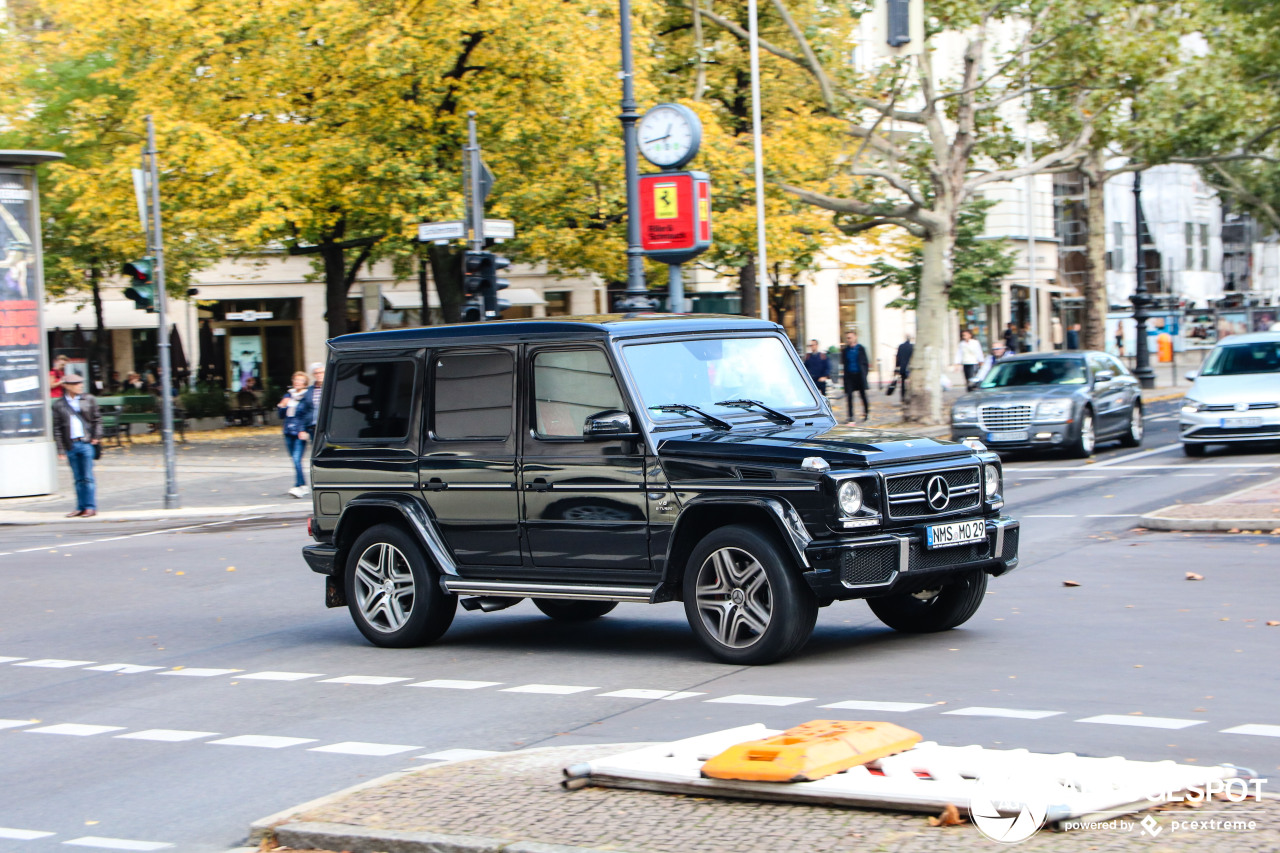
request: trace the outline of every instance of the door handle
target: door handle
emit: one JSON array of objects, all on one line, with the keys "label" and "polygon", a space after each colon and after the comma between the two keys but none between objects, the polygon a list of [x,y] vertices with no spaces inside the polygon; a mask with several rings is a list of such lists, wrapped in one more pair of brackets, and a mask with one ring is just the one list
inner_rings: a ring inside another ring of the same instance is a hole
[{"label": "door handle", "polygon": [[432,477],[427,482],[422,485],[422,489],[429,491],[442,491],[448,488],[448,484],[438,477]]},{"label": "door handle", "polygon": [[525,487],[526,490],[537,491],[547,491],[551,490],[552,486],[545,478],[539,477],[530,482],[526,482]]}]

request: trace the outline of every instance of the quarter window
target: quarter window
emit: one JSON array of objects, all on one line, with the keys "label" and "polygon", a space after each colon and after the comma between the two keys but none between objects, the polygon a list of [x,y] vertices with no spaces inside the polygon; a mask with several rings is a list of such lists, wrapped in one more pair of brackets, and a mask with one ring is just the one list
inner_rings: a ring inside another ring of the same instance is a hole
[{"label": "quarter window", "polygon": [[337,364],[331,377],[334,388],[327,430],[330,440],[335,442],[373,440],[402,440],[408,435],[413,403],[415,366],[413,361],[405,359],[371,362],[344,361]]},{"label": "quarter window", "polygon": [[504,350],[441,354],[436,358],[433,423],[434,438],[445,440],[505,440],[511,435],[513,421],[514,373],[512,356]]},{"label": "quarter window", "polygon": [[585,418],[602,411],[625,409],[624,404],[606,356],[598,349],[546,351],[537,353],[534,360],[535,430],[538,437],[582,437]]}]

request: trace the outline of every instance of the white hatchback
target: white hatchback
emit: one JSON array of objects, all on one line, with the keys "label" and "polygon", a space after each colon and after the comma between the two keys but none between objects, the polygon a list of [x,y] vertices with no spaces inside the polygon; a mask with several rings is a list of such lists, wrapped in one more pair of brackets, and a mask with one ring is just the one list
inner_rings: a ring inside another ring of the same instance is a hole
[{"label": "white hatchback", "polygon": [[1218,343],[1207,357],[1198,374],[1187,374],[1195,382],[1184,400],[1180,418],[1180,437],[1187,456],[1202,456],[1210,443],[1280,442],[1280,332],[1263,332],[1231,336]]}]

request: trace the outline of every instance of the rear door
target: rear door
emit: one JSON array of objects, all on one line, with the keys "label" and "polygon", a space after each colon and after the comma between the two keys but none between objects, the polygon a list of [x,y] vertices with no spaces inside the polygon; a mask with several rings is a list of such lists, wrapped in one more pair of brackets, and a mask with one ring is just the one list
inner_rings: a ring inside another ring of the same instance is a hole
[{"label": "rear door", "polygon": [[[1130,392],[1125,373],[1116,373],[1116,367],[1107,355],[1102,353],[1090,353],[1087,358],[1093,386],[1092,391],[1096,424],[1095,428],[1098,435],[1114,435],[1128,424],[1128,401]],[[1110,381],[1098,382],[1097,375],[1103,371],[1115,374]]]}]

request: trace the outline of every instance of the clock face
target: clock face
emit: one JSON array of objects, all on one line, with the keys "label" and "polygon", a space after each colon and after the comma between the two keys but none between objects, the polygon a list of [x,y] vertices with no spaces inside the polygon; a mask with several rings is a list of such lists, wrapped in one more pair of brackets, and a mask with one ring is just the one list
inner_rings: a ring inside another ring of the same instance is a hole
[{"label": "clock face", "polygon": [[696,115],[690,110],[680,105],[665,104],[657,106],[645,113],[637,127],[640,153],[654,165],[664,168],[677,168],[692,159],[696,154],[700,143],[701,127]]}]

